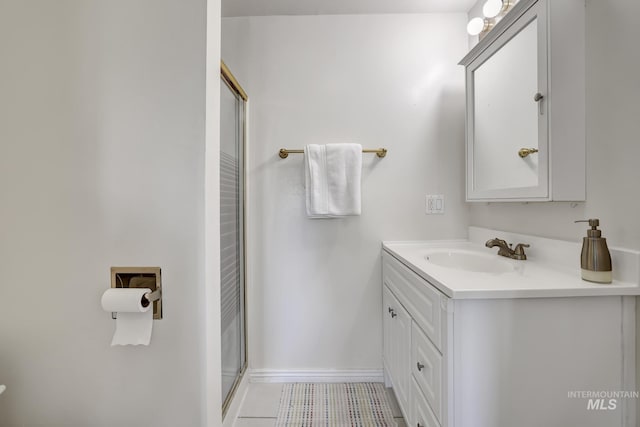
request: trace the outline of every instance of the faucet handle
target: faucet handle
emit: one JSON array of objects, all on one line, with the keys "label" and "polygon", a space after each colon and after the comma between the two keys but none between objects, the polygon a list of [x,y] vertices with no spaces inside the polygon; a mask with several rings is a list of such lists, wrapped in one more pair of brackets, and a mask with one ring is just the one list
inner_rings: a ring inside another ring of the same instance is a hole
[{"label": "faucet handle", "polygon": [[524,248],[529,248],[530,246],[529,244],[519,243],[518,243],[515,248],[514,251],[515,254],[521,255],[525,255]]}]

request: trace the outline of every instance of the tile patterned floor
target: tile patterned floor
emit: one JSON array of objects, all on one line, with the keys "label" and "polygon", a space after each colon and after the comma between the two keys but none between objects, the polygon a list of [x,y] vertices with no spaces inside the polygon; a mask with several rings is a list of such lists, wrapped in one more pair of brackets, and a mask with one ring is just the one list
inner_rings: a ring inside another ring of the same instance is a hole
[{"label": "tile patterned floor", "polygon": [[[243,402],[237,419],[234,425],[236,427],[271,427],[275,426],[283,384],[257,383],[249,384],[247,393]],[[393,415],[398,427],[406,427],[406,426],[394,395],[391,389],[387,389]]]}]

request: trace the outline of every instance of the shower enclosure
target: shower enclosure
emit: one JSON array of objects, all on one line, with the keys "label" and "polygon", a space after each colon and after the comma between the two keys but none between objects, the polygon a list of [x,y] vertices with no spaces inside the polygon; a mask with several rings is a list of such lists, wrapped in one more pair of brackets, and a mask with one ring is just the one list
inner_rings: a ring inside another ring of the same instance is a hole
[{"label": "shower enclosure", "polygon": [[222,407],[224,415],[246,368],[245,285],[245,223],[244,219],[245,169],[245,121],[247,96],[224,63],[221,63],[220,103],[221,118],[220,161],[220,239],[221,297],[222,377]]}]

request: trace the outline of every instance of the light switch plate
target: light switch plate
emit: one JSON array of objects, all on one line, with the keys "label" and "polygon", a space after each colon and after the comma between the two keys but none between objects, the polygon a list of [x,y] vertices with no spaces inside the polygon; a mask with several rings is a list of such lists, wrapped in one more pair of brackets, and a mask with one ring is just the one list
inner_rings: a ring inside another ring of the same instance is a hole
[{"label": "light switch plate", "polygon": [[444,214],[444,195],[426,195],[426,214]]}]

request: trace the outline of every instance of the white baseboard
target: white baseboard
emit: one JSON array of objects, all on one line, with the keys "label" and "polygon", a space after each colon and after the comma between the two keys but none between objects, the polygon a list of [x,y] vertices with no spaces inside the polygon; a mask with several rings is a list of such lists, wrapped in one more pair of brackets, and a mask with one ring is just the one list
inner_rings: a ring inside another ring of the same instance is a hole
[{"label": "white baseboard", "polygon": [[383,369],[375,369],[333,370],[281,370],[259,369],[254,369],[248,372],[251,383],[299,383],[303,382],[312,383],[336,383],[377,382],[384,382]]}]

